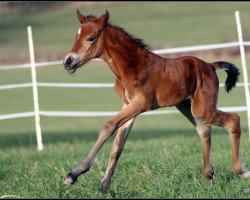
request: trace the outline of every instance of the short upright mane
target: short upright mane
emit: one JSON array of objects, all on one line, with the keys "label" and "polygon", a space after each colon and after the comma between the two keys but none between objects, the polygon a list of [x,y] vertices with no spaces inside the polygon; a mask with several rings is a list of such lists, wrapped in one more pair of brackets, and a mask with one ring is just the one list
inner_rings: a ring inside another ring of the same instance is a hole
[{"label": "short upright mane", "polygon": [[[109,26],[114,28],[123,33],[128,37],[132,39],[132,41],[133,41],[138,45],[143,48],[148,49],[146,50],[151,50],[151,47],[145,43],[142,39],[138,38],[127,32],[127,31],[120,27],[116,25],[114,25],[110,23],[108,23]],[[93,15],[89,15],[85,17],[88,19],[93,19],[97,17]]]},{"label": "short upright mane", "polygon": [[107,24],[111,27],[112,27],[123,33],[128,37],[132,39],[132,41],[133,41],[138,45],[141,47],[146,49],[149,50],[152,48],[143,41],[143,40],[136,37],[132,35],[126,31],[122,28],[116,25],[110,24],[111,23]]},{"label": "short upright mane", "polygon": [[93,15],[92,15],[87,15],[86,18],[89,19],[93,19],[97,17]]}]

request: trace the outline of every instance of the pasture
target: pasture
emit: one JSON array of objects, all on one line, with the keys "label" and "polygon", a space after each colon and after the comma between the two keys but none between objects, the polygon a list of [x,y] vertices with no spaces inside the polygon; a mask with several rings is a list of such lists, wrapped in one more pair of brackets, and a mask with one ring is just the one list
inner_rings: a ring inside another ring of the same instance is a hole
[{"label": "pasture", "polygon": [[[114,136],[110,138],[100,151],[89,172],[79,177],[78,181],[72,186],[64,186],[63,182],[67,172],[77,166],[86,156],[96,140],[101,125],[110,118],[106,117],[85,118],[55,117],[41,117],[43,141],[45,149],[41,152],[36,152],[36,144],[34,118],[25,118],[0,121],[0,197],[7,196],[27,198],[182,198],[250,198],[250,193],[245,191],[250,188],[250,181],[243,179],[232,172],[231,146],[229,134],[223,129],[214,127],[212,134],[212,160],[215,172],[213,184],[209,185],[205,183],[202,173],[202,149],[199,137],[195,130],[185,117],[178,113],[166,115],[138,116],[130,135],[126,143],[124,151],[118,163],[110,190],[105,193],[98,190],[106,168],[112,143]],[[250,4],[246,2],[236,3],[183,3],[157,2],[147,2],[112,6],[108,7],[113,23],[122,26],[131,33],[143,39],[154,49],[224,42],[237,40],[236,26],[234,20],[234,10],[239,9],[246,41],[249,28],[248,21]],[[75,15],[75,9],[67,9],[58,11],[45,13],[35,13],[24,15],[19,13],[9,16],[1,14],[0,51],[6,55],[12,52],[28,55],[26,29],[26,25],[31,24],[33,29],[35,50],[40,61],[48,55],[50,51],[58,53],[59,57],[68,52],[72,45],[78,25]],[[63,111],[118,111],[122,107],[122,103],[116,94],[113,88],[91,89],[77,88],[51,88],[39,87],[40,110]],[[64,69],[62,65],[52,66],[37,69],[38,82],[84,82],[113,83],[115,79],[107,65],[103,62],[97,63],[88,63],[85,67],[80,69],[73,75],[69,75]],[[25,112],[33,110],[32,88],[0,90],[0,114]],[[228,94],[220,87],[218,106],[222,107],[246,105],[243,87],[236,87]],[[31,82],[30,69],[0,70],[0,84],[20,83]],[[246,165],[250,170],[250,147],[249,143],[246,112],[240,112],[242,133],[241,142],[241,152]],[[240,56],[232,57],[225,55],[214,57],[207,51],[208,55],[204,54],[200,58],[209,61],[225,60],[236,64],[241,69]],[[82,9],[82,13],[94,14],[98,15],[104,12],[104,7]],[[217,72],[221,83],[225,82],[226,72]],[[7,24],[16,20],[22,16],[16,28]],[[10,40],[4,34],[8,34],[16,39]],[[241,74],[240,82],[244,81]],[[13,58],[11,64],[16,64]],[[13,44],[18,43],[18,48]],[[144,11],[138,13],[140,9]]]}]

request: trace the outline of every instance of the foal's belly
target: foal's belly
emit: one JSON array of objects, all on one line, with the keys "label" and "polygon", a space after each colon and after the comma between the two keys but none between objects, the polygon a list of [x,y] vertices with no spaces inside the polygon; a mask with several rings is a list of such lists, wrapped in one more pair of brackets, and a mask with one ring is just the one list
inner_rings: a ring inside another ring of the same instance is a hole
[{"label": "foal's belly", "polygon": [[168,90],[168,89],[158,91],[156,94],[155,102],[153,104],[154,106],[163,107],[168,107],[173,106],[183,101],[191,96],[191,95],[187,93],[187,92],[180,88],[177,88],[174,92],[172,89]]},{"label": "foal's belly", "polygon": [[181,102],[182,102],[190,97],[190,95],[182,95],[178,96],[177,95],[170,97],[169,95],[169,98],[162,98],[158,100],[158,103],[159,107],[169,107],[174,106],[180,103]]},{"label": "foal's belly", "polygon": [[155,100],[154,105],[158,105],[160,107],[166,107],[173,106],[185,100],[191,96],[194,91],[195,85],[195,76],[193,72],[193,67],[189,65],[185,65],[178,63],[171,63],[157,71],[155,71],[155,77],[157,77],[157,79],[152,79],[154,83],[155,89]]},{"label": "foal's belly", "polygon": [[160,107],[168,107],[173,106],[185,100],[191,96],[192,96],[193,86],[193,84],[188,81],[184,79],[177,79],[179,80],[171,79],[171,78],[164,81],[157,85],[155,92],[155,102],[152,103],[155,105],[159,104],[157,105]]}]

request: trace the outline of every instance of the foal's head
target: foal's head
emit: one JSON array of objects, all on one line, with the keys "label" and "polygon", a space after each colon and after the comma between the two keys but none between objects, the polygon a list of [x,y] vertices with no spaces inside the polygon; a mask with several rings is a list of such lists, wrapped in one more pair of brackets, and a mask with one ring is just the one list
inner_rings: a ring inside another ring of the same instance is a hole
[{"label": "foal's head", "polygon": [[64,65],[66,70],[72,73],[74,73],[78,67],[79,67],[84,64],[88,61],[92,59],[100,56],[102,52],[104,43],[104,36],[103,31],[105,27],[107,24],[109,18],[109,14],[107,10],[106,9],[106,13],[99,17],[89,16],[85,16],[80,13],[78,9],[77,10],[77,17],[81,24],[77,34],[76,37],[74,45],[72,49],[68,55],[65,58],[63,62]]}]

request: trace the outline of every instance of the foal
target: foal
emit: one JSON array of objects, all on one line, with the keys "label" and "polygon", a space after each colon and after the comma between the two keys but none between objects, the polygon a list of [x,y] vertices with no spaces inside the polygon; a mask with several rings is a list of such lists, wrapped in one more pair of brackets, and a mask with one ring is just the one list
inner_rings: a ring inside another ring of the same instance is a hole
[{"label": "foal", "polygon": [[108,11],[100,17],[90,16],[84,16],[77,9],[77,16],[81,24],[76,37],[74,46],[63,62],[65,69],[72,73],[88,61],[94,58],[100,58],[105,61],[116,76],[115,90],[124,103],[122,110],[103,125],[100,131],[99,136],[94,146],[84,161],[75,169],[69,172],[64,183],[67,184],[72,184],[76,182],[78,176],[88,171],[96,155],[105,142],[109,138],[118,130],[113,144],[107,169],[101,185],[102,190],[108,189],[111,183],[111,179],[116,165],[124,147],[125,142],[131,129],[137,115],[147,111],[163,107],[175,106],[195,127],[201,139],[203,150],[203,174],[207,180],[211,180],[213,175],[213,169],[211,163],[210,153],[211,139],[211,125],[223,127],[229,132],[232,144],[232,151],[233,171],[237,174],[239,174],[246,178],[250,178],[250,174],[244,166],[241,160],[239,148],[241,131],[240,128],[240,119],[238,115],[234,113],[229,113],[218,110],[216,106],[217,102],[219,82],[215,70],[223,70],[228,74],[225,84],[226,91],[229,92],[235,85],[238,80],[239,71],[233,64],[223,61],[212,63],[207,63],[195,57],[188,56],[176,58],[164,58],[149,51],[148,46],[143,43],[142,40],[134,38],[122,29],[109,23],[109,15]]}]

